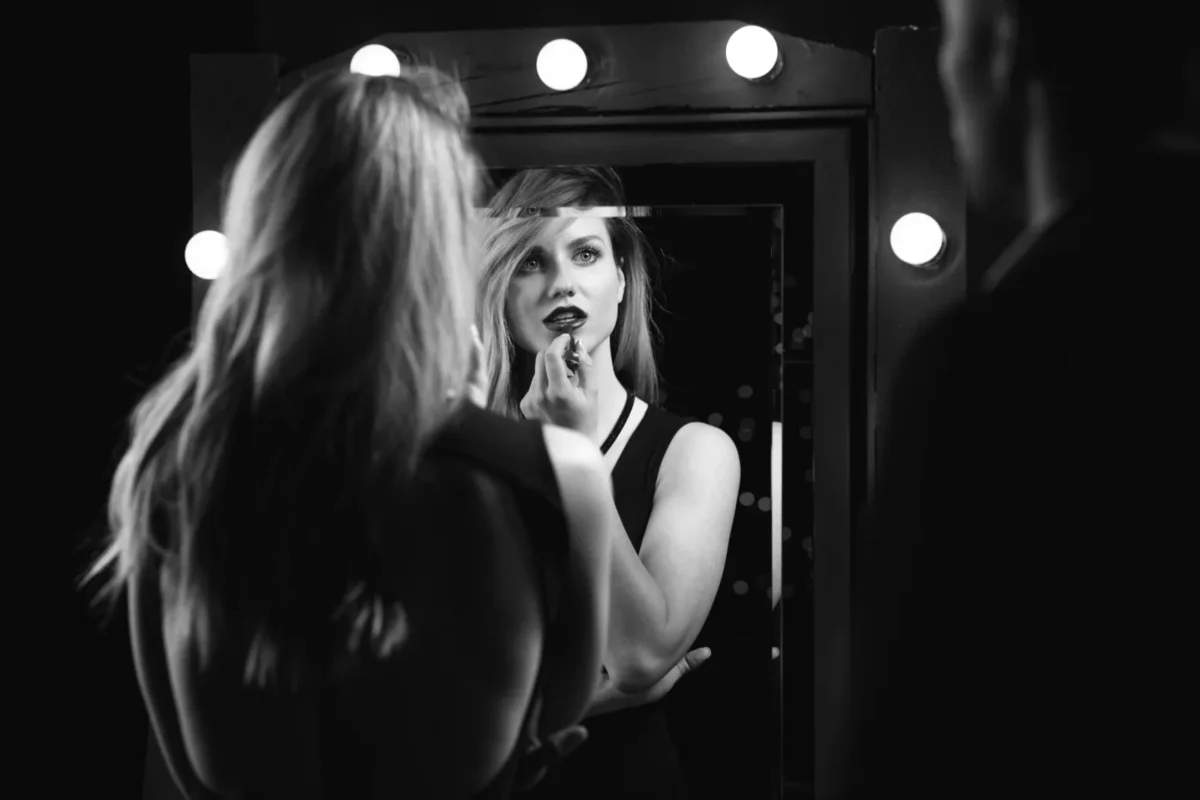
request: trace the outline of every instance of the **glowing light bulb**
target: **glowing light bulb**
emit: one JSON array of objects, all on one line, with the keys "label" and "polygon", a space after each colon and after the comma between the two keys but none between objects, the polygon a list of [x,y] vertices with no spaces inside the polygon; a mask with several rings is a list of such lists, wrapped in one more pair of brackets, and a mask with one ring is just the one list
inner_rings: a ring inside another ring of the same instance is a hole
[{"label": "glowing light bulb", "polygon": [[936,220],[926,214],[913,212],[902,216],[893,226],[890,236],[890,244],[896,256],[903,261],[914,266],[927,266],[940,257],[945,248],[947,240],[943,230]]},{"label": "glowing light bulb", "polygon": [[185,249],[185,262],[192,273],[201,279],[212,280],[219,276],[225,269],[228,259],[228,243],[226,237],[218,231],[207,230],[195,234],[189,241]]},{"label": "glowing light bulb", "polygon": [[740,76],[749,80],[757,80],[770,74],[777,66],[779,59],[778,43],[770,32],[760,26],[744,26],[733,33],[728,40],[726,48],[726,59],[731,69]]},{"label": "glowing light bulb", "polygon": [[567,91],[575,88],[585,79],[588,68],[588,61],[586,53],[577,43],[567,39],[557,39],[546,44],[539,53],[536,64],[539,77],[546,86],[557,91]]},{"label": "glowing light bulb", "polygon": [[398,77],[401,72],[401,66],[399,58],[390,48],[379,44],[370,44],[359,49],[352,58],[350,64],[350,72],[371,76],[387,76]]}]

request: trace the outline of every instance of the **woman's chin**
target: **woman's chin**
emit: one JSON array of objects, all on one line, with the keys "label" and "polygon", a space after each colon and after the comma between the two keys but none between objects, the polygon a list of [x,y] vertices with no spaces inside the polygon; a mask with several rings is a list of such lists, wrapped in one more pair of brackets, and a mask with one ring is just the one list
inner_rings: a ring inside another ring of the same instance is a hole
[{"label": "woman's chin", "polygon": [[548,329],[545,331],[544,344],[541,346],[543,350],[561,337],[568,335],[575,337],[577,339],[581,338],[579,329],[564,329],[560,330]]}]

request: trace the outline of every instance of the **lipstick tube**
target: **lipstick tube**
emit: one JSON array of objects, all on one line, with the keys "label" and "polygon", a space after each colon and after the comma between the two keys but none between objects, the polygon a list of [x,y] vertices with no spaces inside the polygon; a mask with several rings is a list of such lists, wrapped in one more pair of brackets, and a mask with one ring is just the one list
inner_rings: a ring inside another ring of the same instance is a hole
[{"label": "lipstick tube", "polygon": [[573,373],[577,372],[580,361],[580,353],[579,355],[580,341],[571,334],[569,344],[564,353],[564,361],[569,370]]}]

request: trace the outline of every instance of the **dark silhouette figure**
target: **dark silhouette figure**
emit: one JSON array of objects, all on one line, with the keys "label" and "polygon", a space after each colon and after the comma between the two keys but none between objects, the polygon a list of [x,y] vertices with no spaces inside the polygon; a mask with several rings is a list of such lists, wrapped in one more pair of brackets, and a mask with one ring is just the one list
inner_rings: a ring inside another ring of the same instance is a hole
[{"label": "dark silhouette figure", "polygon": [[940,71],[952,114],[954,142],[973,202],[991,211],[1020,214],[1028,228],[986,275],[982,291],[926,328],[905,356],[882,412],[878,480],[861,572],[850,731],[838,797],[1062,798],[1196,796],[1198,637],[1194,479],[1193,314],[1200,148],[1196,125],[1195,62],[1176,3],[1107,6],[1068,0],[944,0]]}]

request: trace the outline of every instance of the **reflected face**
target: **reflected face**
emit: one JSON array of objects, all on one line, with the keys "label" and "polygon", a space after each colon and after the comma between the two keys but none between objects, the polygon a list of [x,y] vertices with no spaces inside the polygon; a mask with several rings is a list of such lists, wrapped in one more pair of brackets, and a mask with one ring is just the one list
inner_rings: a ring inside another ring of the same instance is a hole
[{"label": "reflected face", "polygon": [[545,225],[534,246],[512,275],[506,297],[506,315],[515,345],[528,352],[544,351],[562,332],[572,332],[589,352],[609,338],[615,326],[619,308],[624,296],[625,275],[616,262],[606,222],[603,218],[578,217],[552,220]]},{"label": "reflected face", "polygon": [[984,210],[1017,212],[1016,204],[1021,196],[1024,177],[1025,108],[1023,103],[1024,91],[1014,75],[1015,27],[1012,17],[999,0],[941,0],[942,38],[939,56],[939,72],[950,113],[952,137],[958,161],[972,202]]}]

